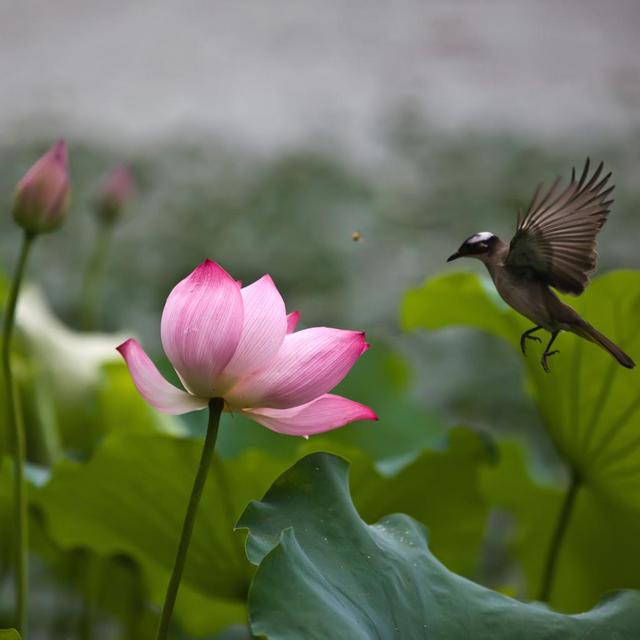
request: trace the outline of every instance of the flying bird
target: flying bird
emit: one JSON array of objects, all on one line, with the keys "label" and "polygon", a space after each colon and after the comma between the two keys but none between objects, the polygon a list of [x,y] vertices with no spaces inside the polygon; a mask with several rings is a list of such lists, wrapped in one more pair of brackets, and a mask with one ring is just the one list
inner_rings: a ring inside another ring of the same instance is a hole
[{"label": "flying bird", "polygon": [[550,349],[561,331],[569,331],[598,345],[607,351],[624,367],[633,368],[636,363],[608,338],[583,319],[574,309],[560,300],[553,289],[576,296],[581,294],[588,284],[597,262],[596,236],[608,218],[614,186],[609,186],[610,172],[602,178],[603,162],[589,178],[590,162],[588,158],[578,180],[574,168],[569,183],[564,189],[560,188],[561,179],[557,178],[547,192],[541,183],[537,188],[525,216],[519,214],[516,233],[508,244],[489,232],[480,232],[469,237],[447,261],[451,261],[461,257],[472,257],[481,260],[488,270],[498,292],[507,304],[534,323],[534,327],[524,332],[520,340],[521,351],[526,354],[526,340],[542,341],[534,333],[543,329],[550,333],[550,339],[541,357],[541,366],[549,373],[548,358],[559,351]]}]

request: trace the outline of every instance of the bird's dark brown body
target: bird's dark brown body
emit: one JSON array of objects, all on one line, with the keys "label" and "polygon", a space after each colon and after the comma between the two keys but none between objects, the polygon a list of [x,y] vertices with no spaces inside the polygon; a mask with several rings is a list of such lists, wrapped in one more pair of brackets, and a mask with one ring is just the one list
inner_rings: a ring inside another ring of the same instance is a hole
[{"label": "bird's dark brown body", "polygon": [[525,217],[519,221],[518,230],[509,245],[487,231],[470,236],[448,261],[465,256],[477,258],[485,264],[500,295],[507,304],[534,323],[535,327],[524,333],[520,345],[525,353],[527,339],[541,341],[532,334],[541,329],[549,331],[552,337],[543,354],[541,362],[545,370],[549,371],[547,358],[558,352],[549,350],[560,331],[569,331],[597,344],[609,352],[622,365],[628,368],[635,367],[633,360],[609,339],[593,327],[572,308],[559,299],[551,287],[576,295],[582,293],[596,264],[596,235],[606,220],[611,200],[606,200],[613,188],[604,189],[611,174],[599,180],[602,164],[587,182],[589,164],[588,160],[580,180],[576,180],[574,171],[568,187],[560,193],[556,193],[558,180],[544,197],[539,186]]},{"label": "bird's dark brown body", "polygon": [[497,291],[507,304],[534,323],[550,332],[561,330],[569,330],[568,325],[574,324],[579,317],[577,313],[570,307],[562,302],[548,286],[539,279],[509,270],[503,263],[510,247],[505,243],[499,240],[499,246],[494,254],[481,259],[485,264],[491,276]]}]

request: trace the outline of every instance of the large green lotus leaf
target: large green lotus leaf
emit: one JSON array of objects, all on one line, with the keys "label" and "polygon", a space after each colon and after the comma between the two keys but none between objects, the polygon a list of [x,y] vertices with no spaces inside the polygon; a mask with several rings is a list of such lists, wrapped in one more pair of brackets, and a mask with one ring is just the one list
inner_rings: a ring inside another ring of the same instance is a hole
[{"label": "large green lotus leaf", "polygon": [[471,576],[476,574],[479,551],[484,539],[489,506],[480,490],[481,471],[488,465],[493,464],[495,457],[493,448],[487,439],[468,429],[458,428],[451,430],[443,448],[422,451],[413,461],[392,475],[382,475],[367,456],[360,450],[322,438],[312,439],[298,448],[297,457],[318,452],[328,452],[339,455],[351,462],[350,487],[357,508],[367,522],[373,522],[389,512],[402,510],[428,527],[431,532],[432,545],[436,553],[452,570]]},{"label": "large green lotus leaf", "polygon": [[489,640],[567,640],[591,638],[631,640],[640,636],[640,592],[624,592],[608,598],[589,613],[574,616],[557,613],[539,606],[520,603],[471,582],[449,571],[430,553],[424,528],[407,515],[393,515],[369,526],[360,517],[349,495],[347,461],[329,454],[319,453],[304,458],[277,479],[262,501],[249,504],[238,525],[249,530],[247,555],[258,568],[249,593],[250,616],[253,633],[274,640],[318,639],[353,640],[375,638]]},{"label": "large green lotus leaf", "polygon": [[[554,583],[550,596],[550,604],[559,610],[580,611],[593,605],[604,592],[624,587],[640,589],[640,515],[611,500],[589,484],[580,487],[559,556]],[[544,557],[559,515],[564,494],[559,488],[538,483],[529,475],[523,450],[516,442],[501,443],[498,466],[480,468],[481,486],[487,502],[505,509],[514,516],[516,532],[512,547],[524,570],[527,582],[525,595],[534,598],[540,591]]]}]

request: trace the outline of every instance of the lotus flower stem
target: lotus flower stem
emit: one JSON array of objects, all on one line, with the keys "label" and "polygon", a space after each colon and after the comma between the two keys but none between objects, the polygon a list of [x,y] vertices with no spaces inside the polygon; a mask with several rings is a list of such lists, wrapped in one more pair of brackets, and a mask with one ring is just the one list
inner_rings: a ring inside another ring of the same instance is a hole
[{"label": "lotus flower stem", "polygon": [[581,480],[580,475],[576,472],[572,470],[570,483],[564,498],[554,532],[549,547],[545,564],[538,600],[542,602],[548,602],[551,595],[557,564],[559,553],[566,534],[575,503],[578,491],[581,485]]},{"label": "lotus flower stem", "polygon": [[8,423],[13,434],[14,452],[13,468],[14,472],[14,500],[16,541],[14,547],[15,588],[16,596],[16,628],[25,638],[26,628],[28,577],[27,555],[28,551],[28,535],[27,506],[24,471],[26,454],[26,445],[21,413],[19,408],[17,391],[13,376],[11,364],[11,341],[13,333],[17,303],[28,257],[35,235],[26,231],[23,241],[18,262],[7,300],[3,333],[2,356]]},{"label": "lotus flower stem", "polygon": [[81,301],[80,316],[81,328],[86,331],[95,330],[102,303],[102,279],[113,233],[113,223],[106,222],[101,224],[98,233],[84,278]]},{"label": "lotus flower stem", "polygon": [[217,438],[220,416],[225,402],[220,398],[212,398],[209,402],[209,415],[207,432],[197,472],[183,525],[178,548],[164,603],[156,640],[166,640],[173,611],[182,575],[199,504],[212,459]]}]

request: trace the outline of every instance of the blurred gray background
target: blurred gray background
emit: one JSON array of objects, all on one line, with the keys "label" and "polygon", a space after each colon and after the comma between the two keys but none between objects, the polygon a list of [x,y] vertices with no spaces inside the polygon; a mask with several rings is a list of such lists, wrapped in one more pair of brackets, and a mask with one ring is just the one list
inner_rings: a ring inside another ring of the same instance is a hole
[{"label": "blurred gray background", "polygon": [[215,1],[173,0],[126,2],[5,0],[0,7],[0,72],[4,82],[0,115],[3,140],[13,140],[16,127],[40,125],[47,134],[54,122],[68,134],[104,143],[138,145],[174,136],[213,134],[262,152],[327,136],[346,150],[357,150],[367,155],[379,140],[380,121],[398,108],[410,103],[438,130],[458,131],[462,128],[508,131],[552,141],[590,131],[598,135],[618,134],[633,126],[638,114],[640,59],[639,23],[640,7],[634,0],[604,2],[592,0],[513,2],[507,0],[442,2],[407,0],[392,3],[355,1],[291,2],[272,0],[236,3]]}]

